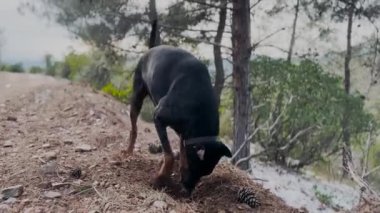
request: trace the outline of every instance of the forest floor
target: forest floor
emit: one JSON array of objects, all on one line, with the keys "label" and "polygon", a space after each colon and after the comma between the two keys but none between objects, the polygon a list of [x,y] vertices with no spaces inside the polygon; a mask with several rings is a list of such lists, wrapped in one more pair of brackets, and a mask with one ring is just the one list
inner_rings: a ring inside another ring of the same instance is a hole
[{"label": "forest floor", "polygon": [[[250,176],[234,168],[226,162],[220,163],[213,173],[203,179],[190,198],[179,197],[175,188],[159,191],[152,189],[149,180],[156,172],[161,154],[152,154],[147,150],[150,143],[158,143],[158,139],[153,125],[139,120],[139,131],[134,155],[128,158],[122,165],[116,166],[110,163],[112,156],[126,146],[130,125],[127,106],[102,93],[85,86],[71,83],[67,81],[41,75],[19,74],[0,72],[0,194],[0,212],[93,212],[222,212],[306,212],[288,206],[282,199],[276,196],[268,189],[264,189],[262,184],[252,181]],[[262,206],[252,210],[248,205],[237,202],[237,191],[242,187],[247,187],[255,192]],[[169,134],[174,149],[178,149],[178,138],[171,130]],[[178,182],[178,170],[173,173],[173,179]],[[10,199],[1,198],[9,193],[13,195]],[[3,191],[9,187],[15,187],[14,190]]]}]

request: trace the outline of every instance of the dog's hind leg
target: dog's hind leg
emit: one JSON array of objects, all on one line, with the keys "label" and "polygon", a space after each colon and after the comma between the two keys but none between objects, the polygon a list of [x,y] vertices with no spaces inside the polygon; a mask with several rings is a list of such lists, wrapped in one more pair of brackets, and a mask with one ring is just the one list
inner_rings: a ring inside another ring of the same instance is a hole
[{"label": "dog's hind leg", "polygon": [[130,107],[130,114],[131,128],[129,136],[129,143],[125,154],[130,155],[134,152],[133,151],[137,136],[137,120],[143,104],[143,102],[148,93],[147,89],[146,88],[141,75],[141,70],[137,69],[134,77],[133,88],[133,92]]}]

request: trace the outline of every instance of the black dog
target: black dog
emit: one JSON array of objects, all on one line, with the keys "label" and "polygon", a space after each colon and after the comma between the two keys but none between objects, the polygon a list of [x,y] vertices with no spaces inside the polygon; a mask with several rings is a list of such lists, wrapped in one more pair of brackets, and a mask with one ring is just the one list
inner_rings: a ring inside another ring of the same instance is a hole
[{"label": "black dog", "polygon": [[134,76],[133,93],[130,112],[130,116],[132,127],[130,134],[130,141],[126,153],[132,154],[137,135],[137,129],[136,122],[142,106],[144,98],[149,95],[155,106],[154,119],[155,126],[164,152],[164,160],[158,173],[153,182],[156,187],[164,186],[172,172],[174,161],[174,156],[167,135],[166,128],[171,127],[179,135],[181,140],[180,149],[180,164],[181,182],[185,188],[188,194],[190,194],[202,176],[211,174],[217,164],[222,156],[231,157],[231,151],[222,143],[216,140],[219,133],[219,116],[217,103],[207,67],[191,54],[179,48],[163,45],[154,47],[157,34],[157,21],[152,24],[152,31],[149,45],[151,49],[139,60]]}]

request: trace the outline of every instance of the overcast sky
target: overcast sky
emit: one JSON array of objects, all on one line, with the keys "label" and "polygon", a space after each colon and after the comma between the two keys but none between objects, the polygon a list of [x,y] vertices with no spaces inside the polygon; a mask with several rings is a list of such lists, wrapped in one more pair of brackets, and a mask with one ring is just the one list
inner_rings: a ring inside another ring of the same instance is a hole
[{"label": "overcast sky", "polygon": [[[18,8],[22,0],[0,0],[0,28],[3,32],[4,45],[1,49],[1,60],[10,63],[22,62],[26,66],[42,64],[44,55],[51,54],[57,59],[61,59],[66,53],[73,49],[77,51],[85,51],[89,49],[84,43],[71,37],[64,27],[40,18],[28,11],[23,15],[18,12]],[[337,29],[330,42],[321,42],[318,36],[318,31],[307,28],[306,22],[306,18],[301,15],[296,46],[296,51],[305,52],[309,47],[316,48],[321,52],[331,50],[344,50],[345,44],[345,24],[335,25]],[[252,24],[252,40],[257,41],[282,27],[290,27],[293,19],[293,14],[281,14],[275,17],[268,17],[264,11],[271,6],[263,2],[256,11]],[[273,44],[284,49],[288,48],[290,32],[284,30],[262,44]],[[363,33],[368,36],[372,30],[370,26],[362,26],[360,30],[356,29],[353,38],[354,44],[360,42],[363,38]],[[256,53],[262,53],[274,56],[284,56],[281,52],[273,48],[259,48]],[[212,57],[212,47],[208,45],[202,45],[198,53],[207,57]],[[165,10],[168,0],[158,0],[157,5],[159,10]],[[224,41],[226,45],[230,45],[230,38],[226,35]],[[147,0],[143,0],[139,3],[143,4]]]},{"label": "overcast sky", "polygon": [[4,45],[1,49],[1,60],[11,63],[22,62],[27,66],[38,64],[41,64],[43,60],[43,56],[49,53],[55,57],[60,58],[72,48],[81,51],[86,50],[86,46],[80,41],[72,39],[66,30],[62,27],[54,23],[43,20],[34,15],[29,12],[22,16],[17,10],[22,0],[0,0],[0,28],[3,32]]}]

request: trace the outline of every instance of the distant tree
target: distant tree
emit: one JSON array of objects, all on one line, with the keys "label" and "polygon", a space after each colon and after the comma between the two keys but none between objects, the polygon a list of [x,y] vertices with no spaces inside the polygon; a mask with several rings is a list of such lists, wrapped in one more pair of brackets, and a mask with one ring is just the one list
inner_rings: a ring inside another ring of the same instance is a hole
[{"label": "distant tree", "polygon": [[86,54],[80,54],[73,52],[71,52],[67,55],[66,55],[63,62],[64,66],[64,77],[68,77],[67,78],[72,80],[76,79],[79,75],[80,73],[86,69],[86,67],[90,66],[91,62],[91,58]]},{"label": "distant tree", "polygon": [[284,13],[284,12],[289,13],[293,13],[294,17],[293,18],[292,24],[290,28],[291,32],[288,49],[284,49],[283,51],[286,52],[287,56],[287,61],[290,63],[294,54],[294,48],[296,43],[297,35],[297,30],[299,23],[299,19],[302,14],[303,10],[309,6],[312,3],[311,0],[295,0],[287,1],[277,0],[275,1],[274,2],[274,6],[269,10],[267,12],[268,15],[271,16]]},{"label": "distant tree", "polygon": [[0,66],[2,63],[2,50],[4,43],[3,32],[0,28]]},{"label": "distant tree", "polygon": [[218,105],[220,105],[221,98],[223,87],[224,89],[225,75],[223,61],[221,43],[222,45],[222,40],[226,25],[227,11],[228,0],[220,0],[218,17],[219,16],[217,31],[214,40],[213,51],[214,55],[215,73],[215,80],[214,89],[216,94]]},{"label": "distant tree", "polygon": [[[313,20],[321,19],[326,14],[330,14],[331,21],[340,22],[347,22],[347,29],[346,38],[347,42],[346,47],[346,52],[344,60],[344,86],[346,94],[350,94],[351,86],[351,75],[350,64],[352,57],[352,41],[353,27],[355,20],[362,19],[367,19],[372,21],[380,16],[380,2],[371,0],[313,0],[313,5],[314,12],[309,13],[309,17]],[[348,168],[348,162],[352,160],[352,154],[350,140],[349,122],[351,121],[349,112],[350,105],[347,103],[344,110],[346,112],[342,118],[343,146],[342,153],[344,173]]]},{"label": "distant tree", "polygon": [[18,63],[11,65],[7,66],[7,68],[5,68],[5,71],[8,71],[17,73],[21,73],[25,72],[24,68],[22,63]]},{"label": "distant tree", "polygon": [[32,73],[36,74],[39,73],[44,73],[45,71],[45,69],[41,67],[37,66],[34,66],[30,68],[29,72]]},{"label": "distant tree", "polygon": [[[219,0],[215,1],[209,0],[185,0],[177,1],[170,5],[165,12],[159,13],[156,8],[156,0],[149,0],[149,4],[142,6],[136,3],[139,1],[126,0],[105,1],[77,0],[60,1],[56,0],[41,0],[37,1],[30,1],[26,6],[34,11],[52,19],[58,23],[68,28],[69,31],[82,40],[105,51],[121,53],[142,53],[138,50],[139,44],[145,44],[148,38],[152,20],[159,19],[161,40],[156,43],[169,44],[176,46],[185,43],[194,46],[202,42],[210,44],[214,46],[214,54],[216,71],[215,82],[215,91],[219,101],[224,83],[224,73],[221,43],[226,24],[227,10],[227,0]],[[130,44],[129,47],[121,48],[116,44],[127,37],[137,37],[139,42]],[[201,23],[205,25],[216,22],[218,26],[217,30],[204,28],[202,29],[195,29],[193,28]],[[214,22],[213,18],[218,12],[219,20]],[[45,8],[41,11],[35,10],[35,8]],[[42,7],[34,6],[39,3]]]},{"label": "distant tree", "polygon": [[46,74],[52,76],[56,75],[55,74],[55,70],[53,66],[53,56],[50,54],[46,54],[44,57],[46,70]]}]

